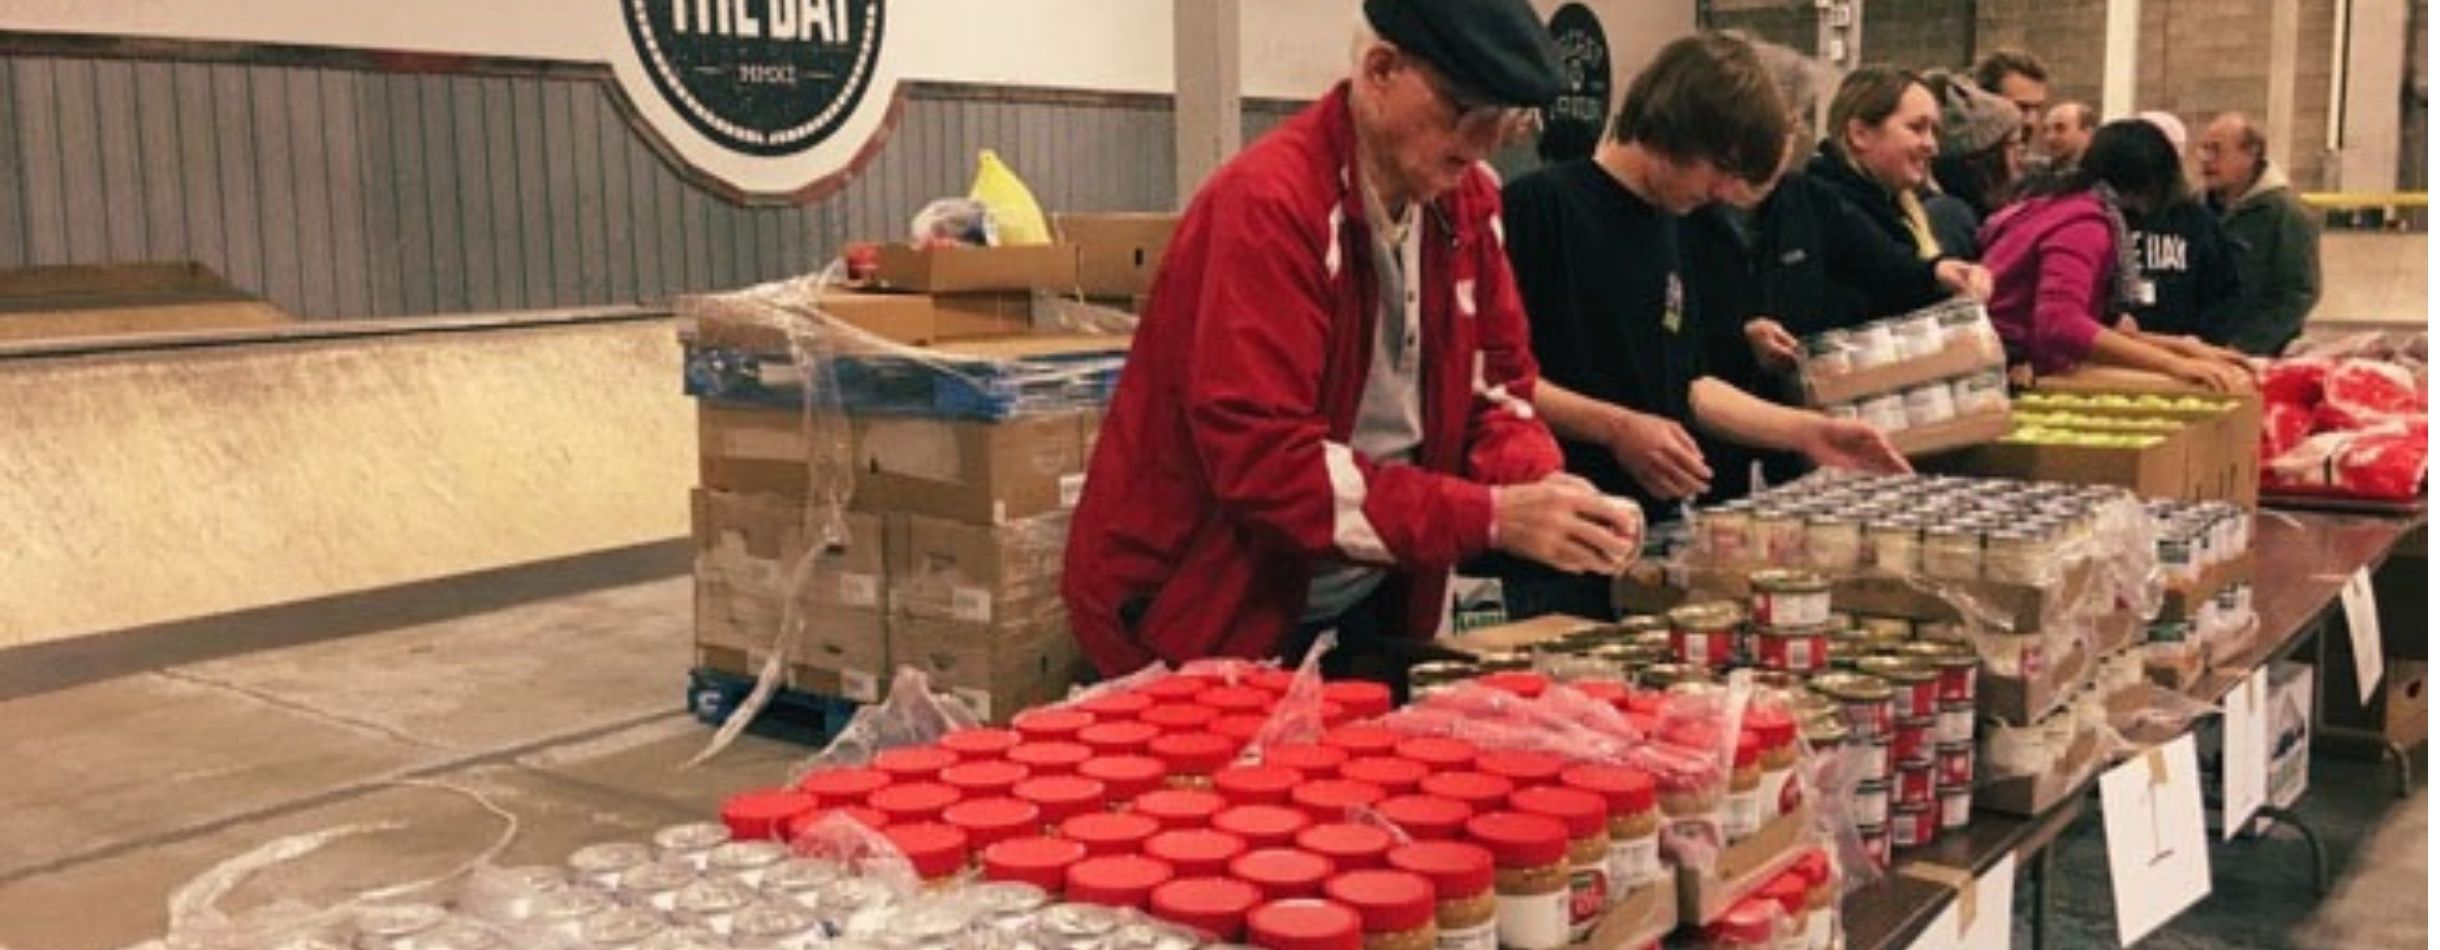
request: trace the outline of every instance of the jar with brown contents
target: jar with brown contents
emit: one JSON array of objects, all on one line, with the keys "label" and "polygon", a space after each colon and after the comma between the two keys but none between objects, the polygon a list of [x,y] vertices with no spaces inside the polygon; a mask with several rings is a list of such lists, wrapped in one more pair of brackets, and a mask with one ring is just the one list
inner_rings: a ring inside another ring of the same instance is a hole
[{"label": "jar with brown contents", "polygon": [[1610,847],[1607,801],[1596,793],[1561,786],[1525,789],[1511,795],[1510,803],[1518,811],[1557,819],[1566,829],[1568,837],[1569,889],[1571,940],[1584,941],[1612,901],[1612,885],[1608,867]]},{"label": "jar with brown contents", "polygon": [[1551,818],[1513,812],[1494,812],[1473,817],[1467,824],[1468,838],[1490,850],[1494,858],[1499,945],[1507,950],[1554,950],[1570,943],[1569,904],[1569,844],[1566,826]]},{"label": "jar with brown contents", "polygon": [[1498,942],[1494,860],[1491,853],[1479,845],[1455,841],[1428,841],[1406,845],[1392,850],[1386,858],[1389,867],[1420,875],[1432,882],[1437,900],[1435,918],[1438,950],[1496,950]]},{"label": "jar with brown contents", "polygon": [[1761,744],[1756,734],[1750,731],[1740,731],[1736,745],[1724,816],[1724,831],[1731,842],[1749,837],[1759,831],[1763,821],[1760,797],[1762,783]]},{"label": "jar with brown contents", "polygon": [[1649,774],[1623,766],[1589,764],[1572,767],[1561,774],[1562,785],[1603,796],[1608,806],[1610,846],[1608,866],[1611,904],[1616,905],[1634,890],[1656,882],[1661,874],[1658,850],[1659,813],[1655,783]]}]

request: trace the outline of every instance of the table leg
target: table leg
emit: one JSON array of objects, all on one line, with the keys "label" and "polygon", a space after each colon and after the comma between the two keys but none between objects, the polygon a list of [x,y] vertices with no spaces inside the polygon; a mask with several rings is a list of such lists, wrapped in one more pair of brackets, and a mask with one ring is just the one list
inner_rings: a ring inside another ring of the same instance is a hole
[{"label": "table leg", "polygon": [[2031,881],[2034,905],[2031,926],[2031,950],[2044,950],[2049,947],[2052,924],[2052,902],[2056,887],[2055,848],[2045,846],[2035,859]]},{"label": "table leg", "polygon": [[2308,847],[2311,856],[2314,889],[2317,896],[2326,896],[2329,892],[2328,870],[2324,848],[2319,835],[2304,822],[2301,815],[2289,809],[2266,806],[2257,811],[2258,816],[2278,824],[2283,824],[2295,829]]}]

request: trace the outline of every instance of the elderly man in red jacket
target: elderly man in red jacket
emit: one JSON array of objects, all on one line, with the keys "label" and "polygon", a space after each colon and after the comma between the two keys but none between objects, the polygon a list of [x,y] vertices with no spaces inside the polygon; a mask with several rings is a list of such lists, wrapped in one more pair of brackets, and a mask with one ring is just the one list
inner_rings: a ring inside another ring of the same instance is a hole
[{"label": "elderly man in red jacket", "polygon": [[1447,580],[1455,564],[1494,548],[1575,572],[1617,572],[1634,558],[1642,530],[1634,509],[1561,472],[1561,453],[1532,408],[1537,369],[1502,240],[1498,186],[1481,162],[1530,107],[1549,101],[1561,86],[1555,51],[1526,0],[1367,0],[1351,78],[1222,167],[1191,202],[1165,255],[1091,464],[1066,555],[1063,592],[1080,646],[1105,675],[1129,672],[1155,660],[1293,655],[1324,630],[1337,630],[1348,656],[1390,659],[1356,668],[1380,676],[1441,627],[1448,612]]}]

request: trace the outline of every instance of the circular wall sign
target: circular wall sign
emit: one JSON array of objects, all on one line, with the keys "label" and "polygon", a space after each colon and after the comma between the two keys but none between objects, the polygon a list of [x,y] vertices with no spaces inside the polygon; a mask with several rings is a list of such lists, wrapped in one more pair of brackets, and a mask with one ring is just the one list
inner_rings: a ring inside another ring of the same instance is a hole
[{"label": "circular wall sign", "polygon": [[657,92],[693,129],[723,147],[749,156],[776,157],[795,155],[825,142],[854,114],[874,83],[885,28],[884,0],[620,0],[635,52]]}]

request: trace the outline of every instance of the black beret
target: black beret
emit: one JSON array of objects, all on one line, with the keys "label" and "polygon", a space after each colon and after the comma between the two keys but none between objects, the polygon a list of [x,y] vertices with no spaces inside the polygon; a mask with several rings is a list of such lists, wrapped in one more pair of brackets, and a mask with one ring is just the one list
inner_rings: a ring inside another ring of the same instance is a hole
[{"label": "black beret", "polygon": [[1365,0],[1364,13],[1373,30],[1383,39],[1433,65],[1462,89],[1503,106],[1546,106],[1564,88],[1556,46],[1526,0]]}]

